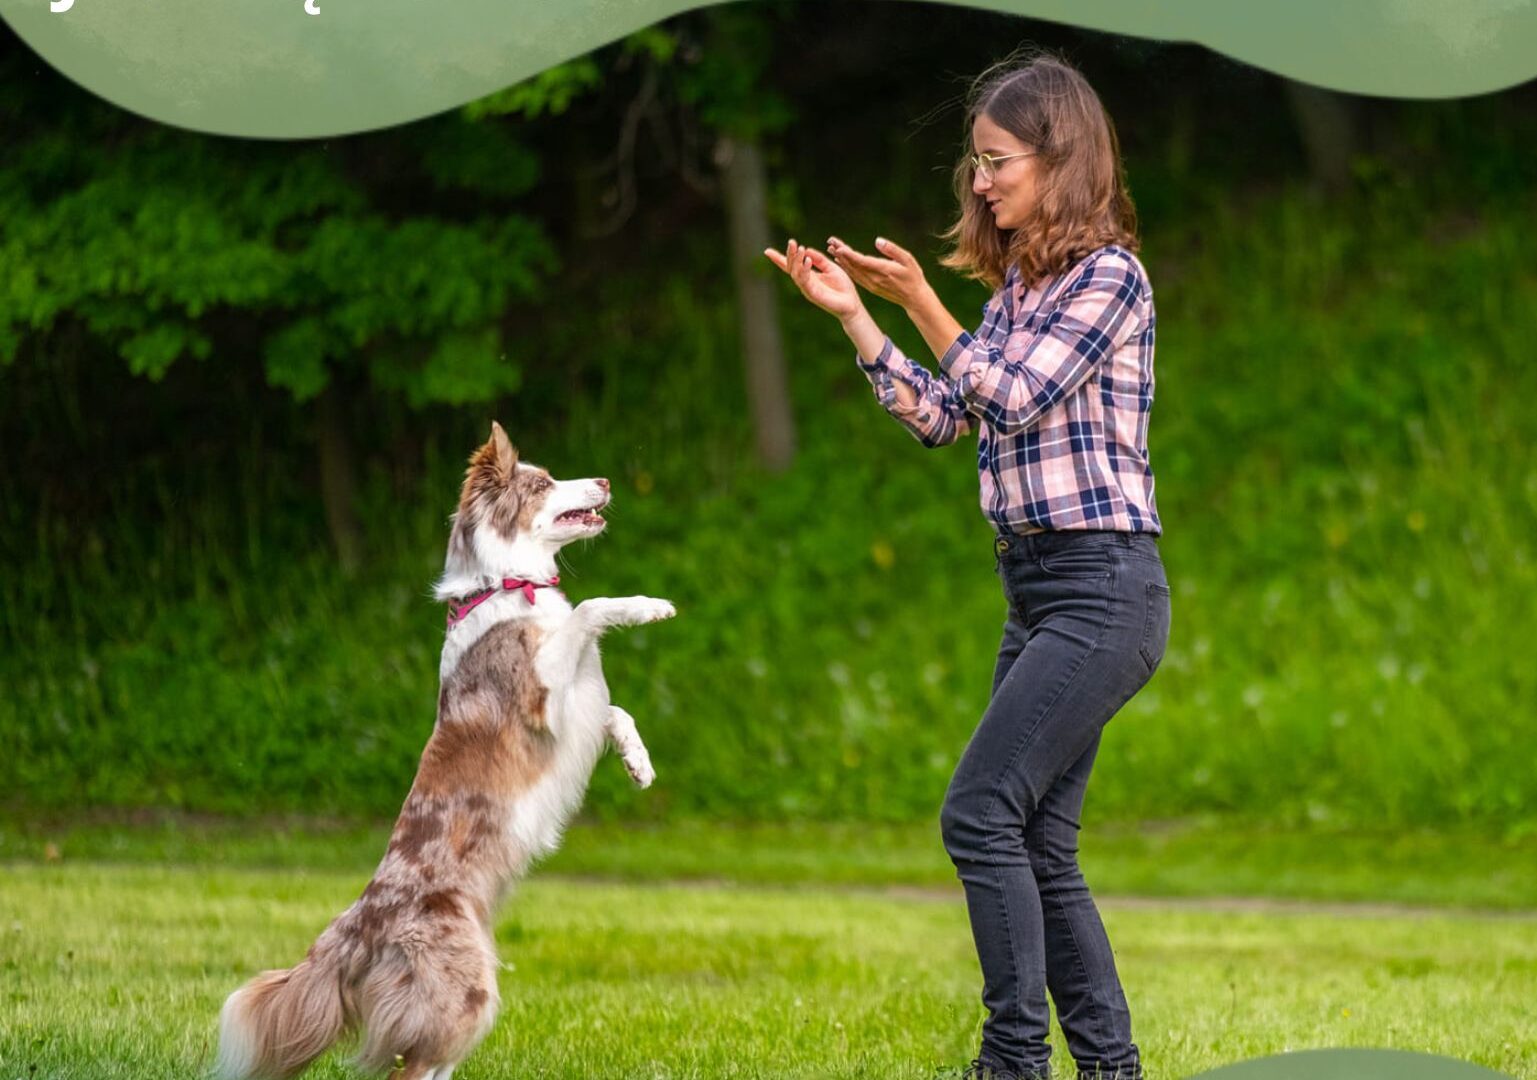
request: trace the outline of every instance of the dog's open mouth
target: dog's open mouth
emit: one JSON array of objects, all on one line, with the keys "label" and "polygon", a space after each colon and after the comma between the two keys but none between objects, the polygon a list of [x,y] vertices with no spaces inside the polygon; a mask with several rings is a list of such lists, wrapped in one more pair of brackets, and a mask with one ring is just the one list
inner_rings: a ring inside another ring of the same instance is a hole
[{"label": "dog's open mouth", "polygon": [[570,510],[559,514],[555,520],[556,524],[575,525],[588,527],[605,525],[605,520],[598,511],[599,507]]}]

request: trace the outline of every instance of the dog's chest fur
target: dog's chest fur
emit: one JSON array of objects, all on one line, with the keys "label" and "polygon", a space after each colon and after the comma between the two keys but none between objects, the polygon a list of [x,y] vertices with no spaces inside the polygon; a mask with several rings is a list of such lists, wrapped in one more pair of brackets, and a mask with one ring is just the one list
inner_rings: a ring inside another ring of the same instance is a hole
[{"label": "dog's chest fur", "polygon": [[[505,808],[505,839],[514,873],[530,860],[555,850],[564,824],[580,802],[605,742],[610,698],[595,639],[587,638],[574,659],[554,655],[562,646],[554,632],[573,614],[571,604],[557,592],[540,590],[532,607],[518,594],[504,594],[482,605],[449,633],[443,652],[439,732],[462,719],[479,722],[489,708],[499,714],[495,723],[526,729],[499,740],[496,752],[512,756],[506,776],[493,779],[490,793]],[[502,647],[502,641],[517,636],[517,648]],[[489,692],[497,701],[476,700]],[[551,673],[575,671],[563,679]]]}]

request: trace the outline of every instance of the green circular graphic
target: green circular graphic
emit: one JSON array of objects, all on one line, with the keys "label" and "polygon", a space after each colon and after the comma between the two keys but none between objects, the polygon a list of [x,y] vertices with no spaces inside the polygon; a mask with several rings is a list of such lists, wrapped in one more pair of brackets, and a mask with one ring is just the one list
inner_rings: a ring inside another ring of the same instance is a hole
[{"label": "green circular graphic", "polygon": [[[0,14],[41,57],[83,87],[127,109],[171,125],[219,134],[277,138],[325,137],[395,125],[459,106],[694,6],[686,0],[460,0],[449,5],[416,0],[0,0]],[[982,0],[965,5],[1146,38],[1194,41],[1256,66],[1308,83],[1356,93],[1419,98],[1455,97],[1498,90],[1537,76],[1537,4],[1527,0],[1293,0],[1245,3],[1221,0]],[[844,0],[853,19],[868,0]]]},{"label": "green circular graphic", "polygon": [[1227,1066],[1198,1074],[1191,1080],[1513,1080],[1509,1076],[1471,1063],[1440,1056],[1397,1050],[1350,1048],[1297,1051]]}]

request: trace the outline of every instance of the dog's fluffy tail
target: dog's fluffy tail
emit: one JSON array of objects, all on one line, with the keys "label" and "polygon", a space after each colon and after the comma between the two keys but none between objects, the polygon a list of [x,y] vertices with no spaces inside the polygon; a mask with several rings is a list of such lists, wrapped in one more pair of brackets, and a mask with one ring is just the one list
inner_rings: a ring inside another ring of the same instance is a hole
[{"label": "dog's fluffy tail", "polygon": [[221,1080],[284,1080],[299,1073],[336,1041],[348,1024],[342,997],[338,950],[317,948],[293,969],[263,972],[228,997],[221,1011],[219,1049],[214,1071]]}]

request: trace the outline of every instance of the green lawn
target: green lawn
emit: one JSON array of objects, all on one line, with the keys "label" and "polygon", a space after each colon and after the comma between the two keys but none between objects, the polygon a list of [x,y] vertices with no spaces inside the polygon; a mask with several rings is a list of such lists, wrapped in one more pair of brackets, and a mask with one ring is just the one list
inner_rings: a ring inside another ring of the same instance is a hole
[{"label": "green lawn", "polygon": [[[655,854],[651,870],[717,854],[741,836],[702,828],[690,836],[646,834],[626,854],[615,830],[576,828],[568,848],[512,898],[499,923],[504,1011],[498,1026],[457,1077],[929,1077],[970,1057],[980,1020],[976,971],[958,887],[924,869],[883,890],[873,868],[917,857],[883,833],[869,849],[860,886],[809,884],[843,864],[836,832],[794,837],[764,864],[790,866],[792,850],[822,844],[826,857],[803,859],[799,885],[601,880],[569,876],[576,872],[623,871],[639,850]],[[358,893],[376,849],[370,830],[347,841],[310,837],[310,865],[260,868],[261,829],[227,841],[228,861],[207,847],[208,865],[146,864],[154,834],[118,832],[120,862],[76,859],[65,846],[56,864],[30,859],[12,830],[0,898],[0,1079],[189,1076],[205,1065],[222,996],[257,969],[293,963],[328,919]],[[1525,1004],[1537,998],[1537,920],[1521,912],[1281,910],[1185,899],[1119,899],[1097,879],[1150,1076],[1171,1078],[1281,1050],[1328,1046],[1386,1046],[1443,1054],[1537,1079],[1537,1041]],[[1216,886],[1195,860],[1184,879]],[[348,1075],[329,1061],[315,1076]]]},{"label": "green lawn", "polygon": [[[1245,896],[1296,900],[1388,902],[1486,909],[1537,910],[1537,836],[1521,831],[1501,838],[1472,830],[1298,830],[1211,818],[1151,825],[1088,823],[1081,837],[1081,858],[1091,885],[1104,894],[1180,897]],[[950,886],[955,875],[940,845],[937,822],[911,825],[678,823],[653,828],[583,822],[569,831],[562,848],[539,873],[637,882],[686,880],[760,884],[891,885]],[[66,861],[303,868],[319,866],[368,872],[376,863],[388,839],[389,824],[272,818],[259,820],[200,818],[155,812],[88,822],[0,816],[0,861],[44,859],[50,848]]]}]

